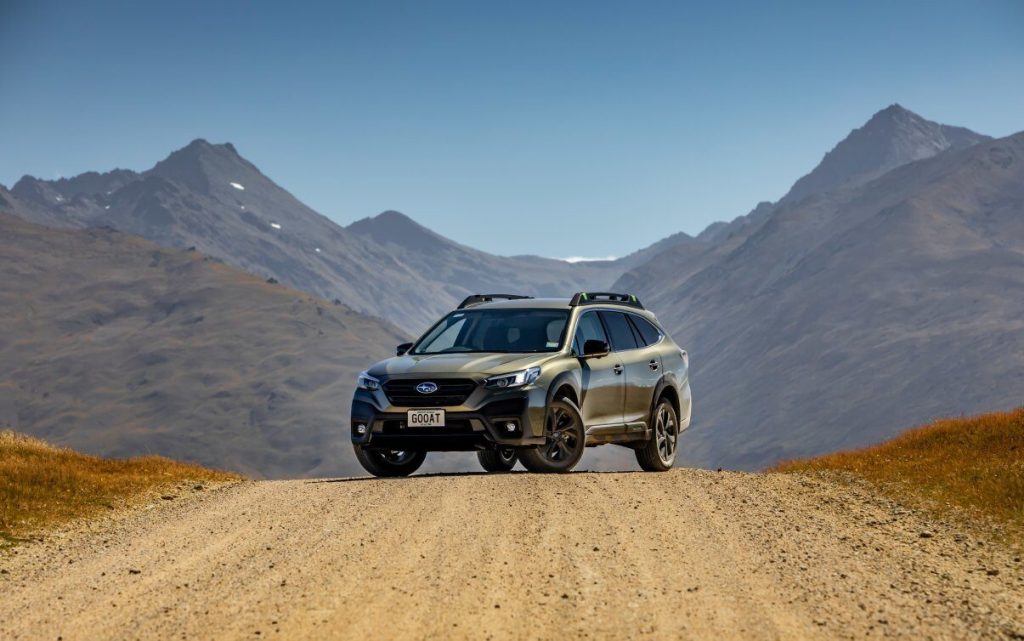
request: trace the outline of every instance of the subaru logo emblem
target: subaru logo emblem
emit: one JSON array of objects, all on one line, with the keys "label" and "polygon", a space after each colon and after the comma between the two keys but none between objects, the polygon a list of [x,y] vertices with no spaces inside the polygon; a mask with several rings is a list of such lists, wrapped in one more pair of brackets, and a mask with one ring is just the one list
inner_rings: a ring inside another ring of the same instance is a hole
[{"label": "subaru logo emblem", "polygon": [[433,382],[422,382],[415,387],[416,391],[422,394],[430,394],[436,392],[438,389],[438,385]]}]

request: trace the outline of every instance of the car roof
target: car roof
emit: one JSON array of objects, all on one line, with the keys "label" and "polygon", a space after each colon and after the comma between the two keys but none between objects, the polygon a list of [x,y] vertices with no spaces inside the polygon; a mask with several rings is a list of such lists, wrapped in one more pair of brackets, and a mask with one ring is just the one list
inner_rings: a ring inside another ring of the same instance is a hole
[{"label": "car roof", "polygon": [[504,300],[503,299],[473,304],[463,309],[568,309],[570,300],[569,298],[525,298],[521,299]]}]

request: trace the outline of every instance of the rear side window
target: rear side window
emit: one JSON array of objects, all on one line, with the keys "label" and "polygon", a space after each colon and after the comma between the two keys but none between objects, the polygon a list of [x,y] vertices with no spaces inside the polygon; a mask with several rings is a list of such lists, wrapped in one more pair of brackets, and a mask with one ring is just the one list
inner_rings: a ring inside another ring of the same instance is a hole
[{"label": "rear side window", "polygon": [[586,340],[598,340],[608,342],[604,329],[596,313],[584,313],[578,320],[573,345],[573,349],[575,354],[579,355],[583,354],[583,347]]},{"label": "rear side window", "polygon": [[645,319],[635,315],[629,315],[629,319],[632,323],[635,329],[639,334],[645,346],[649,346],[657,342],[661,337],[661,332],[653,325]]},{"label": "rear side window", "polygon": [[610,338],[611,349],[614,351],[620,351],[634,349],[639,346],[633,330],[625,314],[618,312],[607,312],[603,311],[599,313],[607,328]]}]

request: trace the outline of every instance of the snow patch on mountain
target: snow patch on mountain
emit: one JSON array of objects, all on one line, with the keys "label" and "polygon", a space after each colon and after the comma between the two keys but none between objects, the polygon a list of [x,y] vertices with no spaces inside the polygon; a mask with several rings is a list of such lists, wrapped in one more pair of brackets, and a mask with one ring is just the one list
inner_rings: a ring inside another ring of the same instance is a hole
[{"label": "snow patch on mountain", "polygon": [[594,257],[578,256],[569,256],[571,257],[560,258],[559,260],[570,263],[590,262],[605,261],[613,261],[618,258],[615,256]]}]

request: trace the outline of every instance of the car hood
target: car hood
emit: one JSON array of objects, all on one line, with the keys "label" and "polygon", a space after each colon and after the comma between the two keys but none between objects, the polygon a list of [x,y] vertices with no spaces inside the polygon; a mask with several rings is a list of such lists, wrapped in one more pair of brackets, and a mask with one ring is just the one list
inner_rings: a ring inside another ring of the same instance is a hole
[{"label": "car hood", "polygon": [[378,363],[367,371],[373,376],[463,375],[491,375],[505,373],[539,365],[557,356],[557,353],[528,354],[490,353],[445,353],[447,354],[409,355],[390,358]]}]

